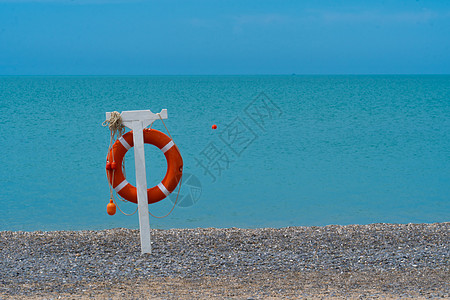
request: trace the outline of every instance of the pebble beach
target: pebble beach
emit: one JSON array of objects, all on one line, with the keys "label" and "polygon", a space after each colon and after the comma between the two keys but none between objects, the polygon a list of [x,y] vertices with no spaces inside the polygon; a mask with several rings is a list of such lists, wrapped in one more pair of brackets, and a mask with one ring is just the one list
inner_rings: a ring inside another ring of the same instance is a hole
[{"label": "pebble beach", "polygon": [[290,299],[355,298],[359,299],[414,298],[450,298],[450,223],[430,224],[382,224],[312,227],[298,227],[255,229],[227,228],[151,230],[152,254],[141,255],[139,231],[120,228],[100,231],[0,232],[0,299],[199,299],[277,299],[281,298]]}]

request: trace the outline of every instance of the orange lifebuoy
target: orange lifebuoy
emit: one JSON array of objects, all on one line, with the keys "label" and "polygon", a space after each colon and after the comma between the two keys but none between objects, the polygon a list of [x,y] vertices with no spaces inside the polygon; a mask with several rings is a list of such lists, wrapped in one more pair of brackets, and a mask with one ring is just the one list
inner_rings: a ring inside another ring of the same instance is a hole
[{"label": "orange lifebuoy", "polygon": [[[149,204],[157,202],[168,196],[177,186],[182,176],[183,161],[179,150],[170,137],[159,131],[152,129],[143,129],[144,143],[151,144],[163,151],[167,161],[167,171],[163,180],[157,185],[147,190],[148,202]],[[113,145],[107,155],[107,173],[109,182],[119,195],[130,202],[137,203],[137,189],[127,181],[122,171],[122,162],[126,153],[133,145],[133,132],[130,131],[118,139]],[[114,169],[110,166],[115,162]]]}]

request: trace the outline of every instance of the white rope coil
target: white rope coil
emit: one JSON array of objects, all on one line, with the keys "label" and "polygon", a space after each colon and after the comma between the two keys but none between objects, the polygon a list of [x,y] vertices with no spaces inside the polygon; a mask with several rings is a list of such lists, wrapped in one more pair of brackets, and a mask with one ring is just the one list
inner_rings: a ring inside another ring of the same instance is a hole
[{"label": "white rope coil", "polygon": [[124,134],[125,130],[125,125],[124,127],[120,112],[114,111],[112,112],[111,113],[110,118],[109,120],[105,120],[102,125],[105,127],[109,127],[109,128],[111,132],[111,138],[115,141],[115,137],[119,138],[120,137]]}]

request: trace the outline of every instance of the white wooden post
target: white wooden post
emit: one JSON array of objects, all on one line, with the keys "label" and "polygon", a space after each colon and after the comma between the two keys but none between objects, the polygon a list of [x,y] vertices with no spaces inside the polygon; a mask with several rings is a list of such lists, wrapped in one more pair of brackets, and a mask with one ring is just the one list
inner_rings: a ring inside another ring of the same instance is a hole
[{"label": "white wooden post", "polygon": [[[149,110],[140,110],[136,111],[123,111],[121,114],[123,124],[133,131],[133,138],[135,159],[136,181],[139,220],[140,230],[141,250],[142,254],[151,253],[151,249],[150,230],[148,209],[147,186],[146,178],[145,157],[144,148],[143,129],[147,127],[159,118],[158,114],[154,114]],[[163,109],[159,114],[163,120],[168,118],[167,109]],[[112,112],[106,112],[106,119],[109,120]]]}]

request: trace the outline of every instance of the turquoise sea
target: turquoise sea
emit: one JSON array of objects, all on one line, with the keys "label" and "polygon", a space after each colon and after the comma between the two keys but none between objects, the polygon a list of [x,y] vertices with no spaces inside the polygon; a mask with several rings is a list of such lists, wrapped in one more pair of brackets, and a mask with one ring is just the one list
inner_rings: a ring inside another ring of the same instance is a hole
[{"label": "turquoise sea", "polygon": [[[64,230],[101,229],[117,227],[138,228],[138,216],[106,215],[106,206],[109,201],[109,190],[105,174],[105,159],[109,142],[109,130],[102,126],[107,111],[150,109],[155,113],[166,107],[169,115],[166,123],[184,159],[184,177],[178,204],[170,216],[163,219],[150,218],[151,228],[232,227],[280,227],[305,225],[430,222],[450,221],[450,76],[294,76],[157,76],[117,77],[0,77],[0,230]],[[163,154],[154,147],[146,145],[146,158],[148,186],[156,185],[164,176],[166,164]],[[174,201],[172,197],[149,207],[153,214],[162,215],[170,210]],[[126,154],[127,179],[134,183],[134,165],[133,150]],[[135,204],[119,202],[121,209],[133,213]],[[166,131],[158,120],[152,127]],[[210,129],[213,124],[217,124],[217,130]]]}]

